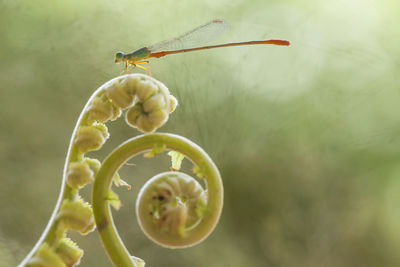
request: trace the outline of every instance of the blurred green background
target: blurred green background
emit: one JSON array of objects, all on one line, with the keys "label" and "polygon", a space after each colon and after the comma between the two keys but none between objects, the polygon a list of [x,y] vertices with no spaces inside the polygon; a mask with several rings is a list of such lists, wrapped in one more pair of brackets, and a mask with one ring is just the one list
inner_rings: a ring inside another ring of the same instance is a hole
[{"label": "blurred green background", "polygon": [[[167,156],[161,156],[154,161],[137,158],[132,161],[137,166],[125,166],[121,175],[135,187],[129,192],[118,190],[125,205],[115,216],[120,233],[131,253],[146,260],[147,266],[282,266],[286,267],[353,266],[400,266],[400,45],[400,2],[396,0],[354,0],[324,1],[320,0],[270,1],[259,0],[151,1],[140,0],[132,1],[24,1],[0,0],[0,266],[16,266],[33,246],[44,229],[58,197],[65,154],[75,122],[91,93],[100,85],[119,74],[123,68],[112,61],[117,50],[126,52],[175,36],[215,18],[223,18],[230,22],[231,28],[218,42],[279,38],[291,40],[292,47],[257,46],[220,49],[171,56],[151,61],[153,76],[167,85],[181,104],[161,131],[183,135],[203,147],[219,166],[225,186],[225,204],[220,223],[213,234],[200,245],[185,250],[168,250],[155,245],[141,233],[135,219],[134,202],[139,189],[148,178],[169,166]],[[72,238],[86,251],[80,266],[111,266],[94,231],[85,238],[71,232]],[[130,128],[121,120],[108,124],[112,136],[102,151],[91,154],[101,160],[120,143],[139,132]],[[89,199],[91,186],[83,190],[84,199]]]}]

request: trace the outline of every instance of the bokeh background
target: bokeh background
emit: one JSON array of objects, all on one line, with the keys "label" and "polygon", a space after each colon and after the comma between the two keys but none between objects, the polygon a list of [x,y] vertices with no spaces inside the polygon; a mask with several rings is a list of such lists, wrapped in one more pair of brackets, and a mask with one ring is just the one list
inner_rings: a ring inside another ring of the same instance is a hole
[{"label": "bokeh background", "polygon": [[[135,187],[130,192],[118,189],[125,206],[118,212],[114,212],[119,231],[131,253],[146,260],[148,266],[283,266],[288,267],[353,266],[400,266],[400,26],[400,2],[396,0],[346,0],[330,1],[314,0],[270,1],[260,0],[148,1],[144,0],[128,1],[43,1],[0,0],[0,266],[15,266],[25,257],[42,233],[55,205],[60,187],[62,170],[70,136],[78,116],[90,95],[99,85],[120,74],[122,67],[113,63],[114,53],[119,50],[127,52],[177,35],[215,18],[223,18],[230,22],[231,30],[217,41],[224,42],[276,38],[289,39],[292,47],[255,46],[220,49],[171,56],[151,61],[153,76],[166,84],[181,104],[161,131],[183,135],[203,147],[219,166],[225,186],[225,204],[220,223],[213,234],[200,245],[185,250],[167,250],[152,243],[139,231],[134,212],[134,201],[139,189],[149,177],[168,168],[168,156],[161,156],[154,160],[136,159],[122,170],[122,176]],[[80,266],[111,266],[102,248],[97,233],[93,232],[84,238],[72,232],[71,237],[86,251]],[[139,133],[120,120],[109,124],[111,138],[101,151],[90,155],[101,160],[120,143]],[[83,190],[84,199],[90,199],[91,185]]]}]

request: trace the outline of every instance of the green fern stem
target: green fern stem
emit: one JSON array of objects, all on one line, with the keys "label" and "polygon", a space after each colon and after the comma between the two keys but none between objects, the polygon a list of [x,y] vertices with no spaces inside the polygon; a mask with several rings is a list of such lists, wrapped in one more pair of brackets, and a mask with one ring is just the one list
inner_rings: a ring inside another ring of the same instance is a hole
[{"label": "green fern stem", "polygon": [[[117,195],[111,191],[111,180],[118,186],[127,184],[119,179],[117,171],[130,158],[139,153],[148,151],[145,155],[150,157],[169,148],[173,161],[172,168],[177,171],[185,155],[196,166],[193,170],[199,179],[204,179],[207,188],[205,189],[194,179],[180,172],[167,172],[154,177],[144,186],[139,195],[138,213],[139,223],[147,236],[160,245],[174,248],[191,246],[205,239],[215,227],[221,213],[223,197],[222,183],[217,168],[205,152],[191,141],[176,135],[151,133],[166,123],[170,114],[177,107],[177,100],[171,95],[165,85],[151,77],[140,74],[129,74],[112,79],[98,88],[88,101],[80,116],[73,132],[65,163],[60,195],[53,213],[44,232],[34,247],[19,266],[38,267],[61,267],[78,265],[83,254],[83,250],[67,237],[67,231],[74,230],[84,235],[97,228],[107,252],[116,266],[144,266],[144,261],[129,254],[120,239],[114,226],[108,205],[120,202]],[[98,160],[85,157],[86,152],[100,149],[109,136],[105,122],[119,118],[123,110],[127,110],[125,117],[127,124],[147,134],[130,139],[117,148],[102,164]],[[93,192],[93,208],[79,196],[79,189],[95,181]]]},{"label": "green fern stem", "polygon": [[138,154],[151,150],[156,146],[179,152],[186,156],[189,159],[200,169],[206,182],[208,195],[206,211],[201,221],[196,227],[192,229],[188,235],[181,239],[175,240],[162,240],[164,246],[190,246],[202,241],[211,233],[218,221],[222,209],[223,197],[223,189],[221,179],[218,170],[207,154],[198,146],[189,140],[177,135],[161,133],[153,133],[139,136],[128,140],[111,153],[104,161],[94,184],[92,197],[93,209],[98,231],[101,237],[104,246],[108,254],[115,266],[135,266],[131,257],[117,233],[115,226],[112,219],[110,208],[108,204],[107,195],[110,189],[113,177],[120,167],[130,159]]}]

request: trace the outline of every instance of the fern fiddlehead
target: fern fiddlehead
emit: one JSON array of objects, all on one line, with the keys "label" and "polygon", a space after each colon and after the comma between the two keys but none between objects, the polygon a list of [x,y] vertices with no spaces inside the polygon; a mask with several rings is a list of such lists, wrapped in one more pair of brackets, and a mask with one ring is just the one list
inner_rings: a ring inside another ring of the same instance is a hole
[{"label": "fern fiddlehead", "polygon": [[[137,213],[140,227],[150,239],[163,246],[174,248],[191,246],[200,242],[210,234],[218,221],[222,209],[223,193],[221,178],[215,165],[206,153],[198,146],[185,138],[177,135],[161,133],[151,133],[164,124],[177,105],[177,101],[162,83],[147,75],[131,74],[114,78],[98,88],[89,100],[81,114],[72,136],[65,165],[60,196],[52,216],[43,234],[33,249],[19,266],[73,266],[78,264],[84,252],[66,236],[68,230],[73,230],[85,235],[97,228],[104,246],[115,266],[144,266],[144,261],[136,257],[130,255],[118,235],[113,222],[109,205],[117,208],[121,205],[118,197],[111,189],[112,182],[117,185],[128,185],[118,177],[118,169],[131,158],[141,153],[148,157],[169,149],[173,159],[173,171],[164,172],[150,179],[140,191],[137,203]],[[128,109],[125,115],[126,122],[146,134],[132,138],[119,146],[101,164],[98,160],[85,157],[86,152],[100,149],[109,136],[105,122],[119,118],[124,109]],[[198,178],[204,181],[206,189],[195,179],[178,171],[180,163],[185,156],[193,163],[193,171]],[[94,181],[92,203],[93,208],[79,196],[79,189]]]}]

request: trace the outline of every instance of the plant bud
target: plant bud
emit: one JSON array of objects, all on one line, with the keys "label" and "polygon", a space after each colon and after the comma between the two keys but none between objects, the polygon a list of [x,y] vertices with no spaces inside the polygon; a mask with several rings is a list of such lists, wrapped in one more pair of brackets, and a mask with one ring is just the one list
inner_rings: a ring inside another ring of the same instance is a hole
[{"label": "plant bud", "polygon": [[78,148],[79,152],[84,153],[91,151],[100,149],[105,142],[109,135],[108,131],[106,126],[102,124],[97,124],[90,126],[80,126],[77,131],[75,138],[74,143]]},{"label": "plant bud", "polygon": [[67,229],[71,229],[79,232],[84,235],[94,230],[95,226],[95,223],[93,215],[92,209],[88,203],[83,203],[82,199],[78,199],[77,201],[64,200],[59,211],[58,218]]}]

